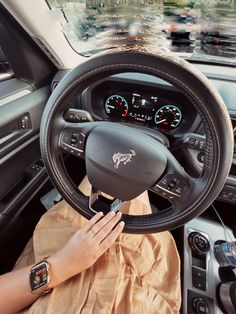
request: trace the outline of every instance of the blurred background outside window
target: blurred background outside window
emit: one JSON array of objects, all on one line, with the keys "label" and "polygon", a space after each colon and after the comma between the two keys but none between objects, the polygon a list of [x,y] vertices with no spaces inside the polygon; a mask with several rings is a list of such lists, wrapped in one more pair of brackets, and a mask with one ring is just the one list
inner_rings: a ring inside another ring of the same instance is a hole
[{"label": "blurred background outside window", "polygon": [[148,0],[70,0],[47,0],[48,5],[57,21],[62,25],[65,36],[73,48],[79,53],[88,56],[100,51],[113,48],[126,46],[130,47],[137,46],[146,50],[156,53],[161,50],[170,50],[185,58],[198,61],[213,62],[236,65],[236,0]]}]

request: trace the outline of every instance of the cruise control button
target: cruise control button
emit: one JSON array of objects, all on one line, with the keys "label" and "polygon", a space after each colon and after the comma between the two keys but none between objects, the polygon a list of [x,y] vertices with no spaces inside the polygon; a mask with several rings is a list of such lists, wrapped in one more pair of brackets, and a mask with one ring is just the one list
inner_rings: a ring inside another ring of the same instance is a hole
[{"label": "cruise control button", "polygon": [[167,189],[171,191],[175,188],[176,184],[176,183],[172,181],[168,184]]},{"label": "cruise control button", "polygon": [[84,134],[80,133],[78,139],[77,143],[77,147],[82,150],[84,150],[84,144],[85,138]]},{"label": "cruise control button", "polygon": [[71,138],[71,144],[76,144],[77,143],[77,139],[73,138]]},{"label": "cruise control button", "polygon": [[178,194],[179,196],[182,192],[182,188],[181,187],[177,187],[173,189],[173,192]]},{"label": "cruise control button", "polygon": [[78,134],[74,133],[73,133],[71,137],[74,139],[77,139],[78,138]]},{"label": "cruise control button", "polygon": [[163,178],[159,183],[160,186],[165,188],[167,185],[168,184],[168,180],[165,178]]}]

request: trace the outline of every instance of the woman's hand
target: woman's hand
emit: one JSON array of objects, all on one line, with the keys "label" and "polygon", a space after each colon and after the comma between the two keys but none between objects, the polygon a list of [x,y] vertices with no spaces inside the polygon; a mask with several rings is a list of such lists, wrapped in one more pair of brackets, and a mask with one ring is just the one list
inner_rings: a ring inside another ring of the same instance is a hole
[{"label": "woman's hand", "polygon": [[[52,288],[71,277],[93,265],[100,256],[111,246],[122,231],[124,226],[123,222],[118,223],[121,217],[120,213],[117,214],[111,213],[103,217],[102,213],[98,213],[82,228],[75,233],[65,246],[65,247],[55,254],[49,257],[48,260],[51,265],[51,276],[49,288]],[[28,305],[34,302],[40,295],[32,294],[29,290],[29,274],[31,266],[14,271],[8,273],[0,276],[0,313],[17,313]]]},{"label": "woman's hand", "polygon": [[51,273],[51,280],[50,287],[54,287],[69,278],[92,266],[101,255],[113,244],[124,228],[124,222],[118,223],[121,218],[121,213],[117,213],[111,212],[103,217],[103,213],[100,212],[95,215],[86,225],[77,231],[67,243],[64,248],[48,259],[52,266]]}]

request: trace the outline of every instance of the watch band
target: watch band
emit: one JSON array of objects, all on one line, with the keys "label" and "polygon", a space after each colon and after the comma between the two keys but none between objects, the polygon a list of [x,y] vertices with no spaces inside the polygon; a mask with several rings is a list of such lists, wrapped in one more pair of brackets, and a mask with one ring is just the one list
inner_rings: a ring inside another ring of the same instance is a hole
[{"label": "watch band", "polygon": [[30,292],[34,294],[41,295],[43,295],[48,293],[53,289],[49,289],[50,279],[51,266],[47,259],[49,257],[45,257],[44,259],[32,266],[29,276],[29,282]]}]

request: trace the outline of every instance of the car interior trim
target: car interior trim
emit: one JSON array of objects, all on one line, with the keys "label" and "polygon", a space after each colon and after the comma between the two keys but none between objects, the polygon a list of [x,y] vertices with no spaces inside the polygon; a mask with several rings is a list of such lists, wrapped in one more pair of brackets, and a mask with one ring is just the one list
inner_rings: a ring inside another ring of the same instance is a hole
[{"label": "car interior trim", "polygon": [[0,99],[0,107],[10,102],[18,99],[22,97],[31,93],[31,91],[29,90],[25,90],[18,92],[15,94],[2,99]]},{"label": "car interior trim", "polygon": [[0,159],[0,165],[2,164],[17,153],[21,151],[24,148],[30,144],[34,141],[39,138],[39,134],[37,134],[22,144]]}]

